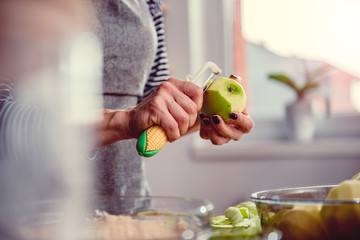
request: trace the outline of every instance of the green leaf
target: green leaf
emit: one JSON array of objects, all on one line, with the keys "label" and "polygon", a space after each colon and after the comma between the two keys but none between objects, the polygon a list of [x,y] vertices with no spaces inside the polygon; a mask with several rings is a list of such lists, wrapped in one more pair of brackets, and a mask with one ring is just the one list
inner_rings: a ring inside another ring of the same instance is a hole
[{"label": "green leaf", "polygon": [[304,86],[303,90],[304,88],[304,91],[308,91],[308,90],[317,88],[321,85],[319,83],[313,82],[309,82]]},{"label": "green leaf", "polygon": [[301,90],[299,88],[296,84],[294,80],[293,80],[289,77],[283,74],[269,74],[268,77],[271,80],[275,80],[279,82],[283,83],[291,88],[297,93]]},{"label": "green leaf", "polygon": [[313,82],[307,82],[303,88],[302,88],[298,94],[299,98],[303,97],[307,92],[313,89],[315,89],[319,87],[320,85],[319,83]]}]

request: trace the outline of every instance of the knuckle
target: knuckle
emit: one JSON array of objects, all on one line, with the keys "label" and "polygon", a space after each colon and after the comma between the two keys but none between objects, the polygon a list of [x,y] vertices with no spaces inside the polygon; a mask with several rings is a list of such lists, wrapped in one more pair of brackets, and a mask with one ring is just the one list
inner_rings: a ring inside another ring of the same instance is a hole
[{"label": "knuckle", "polygon": [[178,80],[176,79],[172,77],[168,79],[167,82],[174,82]]},{"label": "knuckle", "polygon": [[182,82],[181,81],[175,78],[170,78],[164,83],[167,83],[171,85],[178,86],[176,85],[180,83],[178,82]]},{"label": "knuckle", "polygon": [[189,115],[185,114],[184,114],[180,116],[179,121],[181,124],[187,124],[189,121],[189,117],[190,119]]},{"label": "knuckle", "polygon": [[157,96],[155,97],[154,97],[152,101],[149,104],[149,108],[152,110],[156,110],[160,108],[162,100],[162,98],[158,96]]},{"label": "knuckle", "polygon": [[197,113],[198,109],[198,107],[196,103],[192,102],[193,103],[189,104],[189,111],[191,114],[196,113]]},{"label": "knuckle", "polygon": [[168,81],[161,83],[159,86],[159,91],[167,91],[171,89],[172,87],[172,85],[170,81]]},{"label": "knuckle", "polygon": [[177,132],[178,128],[178,124],[175,122],[173,122],[168,125],[170,126],[168,126],[170,131],[173,132]]}]

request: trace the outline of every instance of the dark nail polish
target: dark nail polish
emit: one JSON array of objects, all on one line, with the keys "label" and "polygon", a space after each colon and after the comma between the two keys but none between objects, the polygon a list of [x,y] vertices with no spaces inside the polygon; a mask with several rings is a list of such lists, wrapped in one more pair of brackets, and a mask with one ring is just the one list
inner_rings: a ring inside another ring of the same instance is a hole
[{"label": "dark nail polish", "polygon": [[230,116],[231,119],[236,120],[238,119],[238,115],[234,113],[231,113]]},{"label": "dark nail polish", "polygon": [[220,121],[218,117],[217,116],[213,116],[212,119],[212,120],[217,126],[220,122]]},{"label": "dark nail polish", "polygon": [[202,112],[200,115],[201,120],[202,120],[206,117],[205,116]]},{"label": "dark nail polish", "polygon": [[210,125],[210,121],[206,119],[204,120],[203,121],[206,126],[208,126]]}]

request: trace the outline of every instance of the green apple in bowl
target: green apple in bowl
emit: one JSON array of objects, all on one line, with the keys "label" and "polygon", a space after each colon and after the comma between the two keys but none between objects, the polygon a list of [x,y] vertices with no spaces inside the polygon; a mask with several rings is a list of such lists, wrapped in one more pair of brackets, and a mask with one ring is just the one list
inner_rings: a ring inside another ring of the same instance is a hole
[{"label": "green apple in bowl", "polygon": [[210,117],[213,115],[218,115],[222,117],[224,121],[228,121],[231,113],[237,111],[242,112],[245,108],[247,97],[242,86],[236,77],[233,74],[230,78],[222,77],[217,77],[209,86],[204,93],[203,100],[203,105],[201,110],[206,116]]},{"label": "green apple in bowl", "polygon": [[321,215],[323,223],[326,229],[330,235],[335,237],[332,239],[359,239],[360,233],[360,204],[357,203],[360,199],[360,181],[356,180],[346,180],[341,183],[337,186],[331,189],[326,199],[330,201],[336,201],[332,204],[324,205],[321,211]]}]

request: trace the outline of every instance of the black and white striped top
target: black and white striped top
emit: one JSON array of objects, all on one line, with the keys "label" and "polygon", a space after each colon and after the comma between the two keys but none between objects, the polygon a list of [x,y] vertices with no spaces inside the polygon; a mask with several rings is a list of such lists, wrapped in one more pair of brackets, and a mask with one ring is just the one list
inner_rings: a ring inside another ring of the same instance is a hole
[{"label": "black and white striped top", "polygon": [[160,0],[147,0],[149,7],[151,15],[152,15],[157,35],[157,48],[155,60],[154,60],[151,71],[144,89],[144,94],[141,100],[147,96],[163,82],[169,78],[169,70],[168,57],[165,42],[165,37],[164,20],[163,13],[161,9],[161,5]]}]

